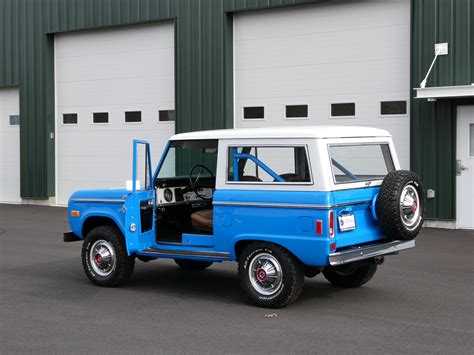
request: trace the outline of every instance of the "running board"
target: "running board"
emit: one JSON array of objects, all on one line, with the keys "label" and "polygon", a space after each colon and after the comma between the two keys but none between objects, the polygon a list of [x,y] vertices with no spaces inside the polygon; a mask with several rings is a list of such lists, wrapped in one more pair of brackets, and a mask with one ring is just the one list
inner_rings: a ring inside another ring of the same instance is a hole
[{"label": "running board", "polygon": [[219,259],[226,260],[230,260],[230,254],[226,252],[212,252],[198,251],[176,250],[169,250],[154,248],[149,248],[140,252],[140,254],[145,254],[159,256],[161,255],[166,256],[191,256],[203,258]]}]

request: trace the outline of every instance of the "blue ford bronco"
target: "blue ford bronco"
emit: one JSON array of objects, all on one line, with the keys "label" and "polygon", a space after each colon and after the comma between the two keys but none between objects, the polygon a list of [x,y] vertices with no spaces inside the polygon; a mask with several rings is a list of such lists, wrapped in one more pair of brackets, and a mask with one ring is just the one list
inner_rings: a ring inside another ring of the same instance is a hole
[{"label": "blue ford bronco", "polygon": [[315,127],[296,127],[219,130],[178,134],[170,138],[157,166],[153,172],[149,143],[137,140],[133,142],[132,179],[125,188],[101,190],[77,191],[70,198],[68,206],[69,221],[72,231],[64,234],[64,242],[83,240],[82,261],[86,275],[96,285],[110,287],[124,284],[132,274],[135,260],[147,261],[162,258],[172,258],[184,270],[204,270],[214,262],[237,261],[241,286],[250,301],[258,306],[273,308],[283,307],[295,301],[301,293],[305,277],[313,277],[320,273],[330,282],[339,287],[359,287],[370,280],[385,257],[415,246],[415,238],[423,225],[424,195],[422,185],[416,174],[400,169],[391,136],[386,130],[362,127]]}]

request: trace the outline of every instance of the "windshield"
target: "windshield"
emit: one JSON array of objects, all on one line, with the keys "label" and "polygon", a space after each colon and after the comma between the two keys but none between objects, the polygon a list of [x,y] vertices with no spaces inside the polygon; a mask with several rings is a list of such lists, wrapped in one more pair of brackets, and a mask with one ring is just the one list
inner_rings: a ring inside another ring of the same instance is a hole
[{"label": "windshield", "polygon": [[388,144],[351,144],[349,145],[333,145],[329,146],[333,174],[335,183],[346,183],[363,181],[378,180],[383,179],[387,173],[395,170],[393,162]]},{"label": "windshield", "polygon": [[[216,169],[218,140],[196,140],[194,141],[177,141],[171,142],[164,161],[159,171],[157,178],[160,179],[167,178],[188,177],[191,170],[195,165],[203,165],[209,169],[215,177]],[[202,176],[210,176],[209,171],[198,169],[194,169],[193,175],[199,174]]]}]

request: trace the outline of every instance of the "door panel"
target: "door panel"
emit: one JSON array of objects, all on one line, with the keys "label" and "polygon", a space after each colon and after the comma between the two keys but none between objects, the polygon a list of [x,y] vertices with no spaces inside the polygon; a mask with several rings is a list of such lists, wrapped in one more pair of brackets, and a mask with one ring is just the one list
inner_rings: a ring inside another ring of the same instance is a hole
[{"label": "door panel", "polygon": [[[150,145],[146,141],[134,140],[133,145],[133,152],[132,189],[132,193],[128,195],[125,204],[126,209],[125,224],[125,229],[128,253],[132,254],[138,251],[149,248],[154,242],[155,238],[155,193],[152,182],[153,178],[151,171],[151,166]],[[142,186],[138,183],[137,179],[140,175],[142,178]]]},{"label": "door panel", "polygon": [[456,167],[457,203],[457,208],[456,212],[457,218],[457,228],[466,229],[474,229],[474,106],[459,106],[457,114],[457,163]]},{"label": "door panel", "polygon": [[[153,143],[154,154],[158,154],[162,151],[167,139],[175,133],[173,120],[164,122],[159,119],[159,111],[174,110],[174,25],[172,20],[158,23],[55,34],[55,61],[56,117],[57,204],[66,205],[69,197],[74,191],[81,190],[123,187],[124,181],[130,179],[131,153],[129,146],[134,138],[143,138]],[[125,115],[129,111],[141,112],[141,122],[127,122]],[[77,113],[77,124],[63,124],[63,114]],[[99,123],[94,120],[94,113],[108,114],[108,122]]]},{"label": "door panel", "polygon": [[[370,126],[386,129],[392,134],[402,168],[409,169],[410,143],[409,92],[406,88],[410,78],[410,0],[389,1],[368,0],[364,1],[344,1],[340,7],[335,1],[327,1],[300,7],[254,11],[238,12],[234,14],[234,106],[235,128],[307,125],[351,125]],[[331,107],[333,103],[355,103],[355,118],[331,118]],[[381,102],[403,101],[407,110],[397,115],[382,115]],[[307,105],[307,113],[298,117],[286,116],[285,105]],[[244,107],[260,107],[263,112],[252,118],[244,116]]]},{"label": "door panel", "polygon": [[13,203],[21,203],[20,190],[20,136],[19,113],[19,92],[18,88],[1,88],[0,91],[0,183],[0,202]]},{"label": "door panel", "polygon": [[155,221],[153,204],[154,205],[154,189],[144,190],[129,194],[125,203],[126,209],[125,226],[127,246],[128,253],[132,254],[138,251],[149,248],[154,242],[155,236]]}]

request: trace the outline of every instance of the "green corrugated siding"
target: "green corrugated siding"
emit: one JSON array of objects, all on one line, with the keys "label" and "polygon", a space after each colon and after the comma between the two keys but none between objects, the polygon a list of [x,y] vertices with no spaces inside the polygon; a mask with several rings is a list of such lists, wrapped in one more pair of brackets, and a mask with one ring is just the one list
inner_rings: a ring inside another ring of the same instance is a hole
[{"label": "green corrugated siding", "polygon": [[[173,19],[176,25],[176,88],[177,132],[214,128],[231,127],[233,119],[232,12],[320,2],[317,0],[63,0],[0,0],[0,86],[18,85],[20,89],[21,134],[21,195],[30,198],[45,198],[54,195],[54,142],[48,135],[54,131],[54,33]],[[439,59],[428,81],[428,86],[469,84],[474,81],[474,51],[473,38],[474,0],[412,0],[412,78],[410,88],[418,87],[433,57],[433,43],[449,41],[449,55]],[[454,173],[455,151],[456,105],[472,101],[440,100],[434,103],[413,99],[411,104],[412,166],[422,177],[427,188],[434,188],[438,196],[428,204],[428,217],[451,219],[455,217],[455,177]]]},{"label": "green corrugated siding", "polygon": [[[427,87],[440,86],[467,85],[474,82],[474,0],[412,0],[412,71],[411,88],[419,87],[434,57],[434,43],[449,42],[448,55],[439,57],[427,82]],[[411,104],[411,126],[412,138],[411,161],[412,169],[419,173],[426,187],[436,190],[436,198],[428,201],[427,217],[441,219],[454,219],[456,202],[455,170],[456,148],[456,106],[462,104],[474,104],[474,99],[444,99],[433,102],[413,98]],[[412,97],[416,96],[416,92],[412,91]]]},{"label": "green corrugated siding", "polygon": [[46,198],[54,195],[54,140],[49,138],[54,129],[54,33],[175,19],[176,29],[176,107],[177,115],[176,128],[177,132],[216,128],[232,127],[233,86],[232,79],[232,16],[226,12],[319,2],[315,0],[116,0],[0,0],[0,86],[19,85],[21,122],[20,136],[21,170],[21,195],[25,198]]}]

